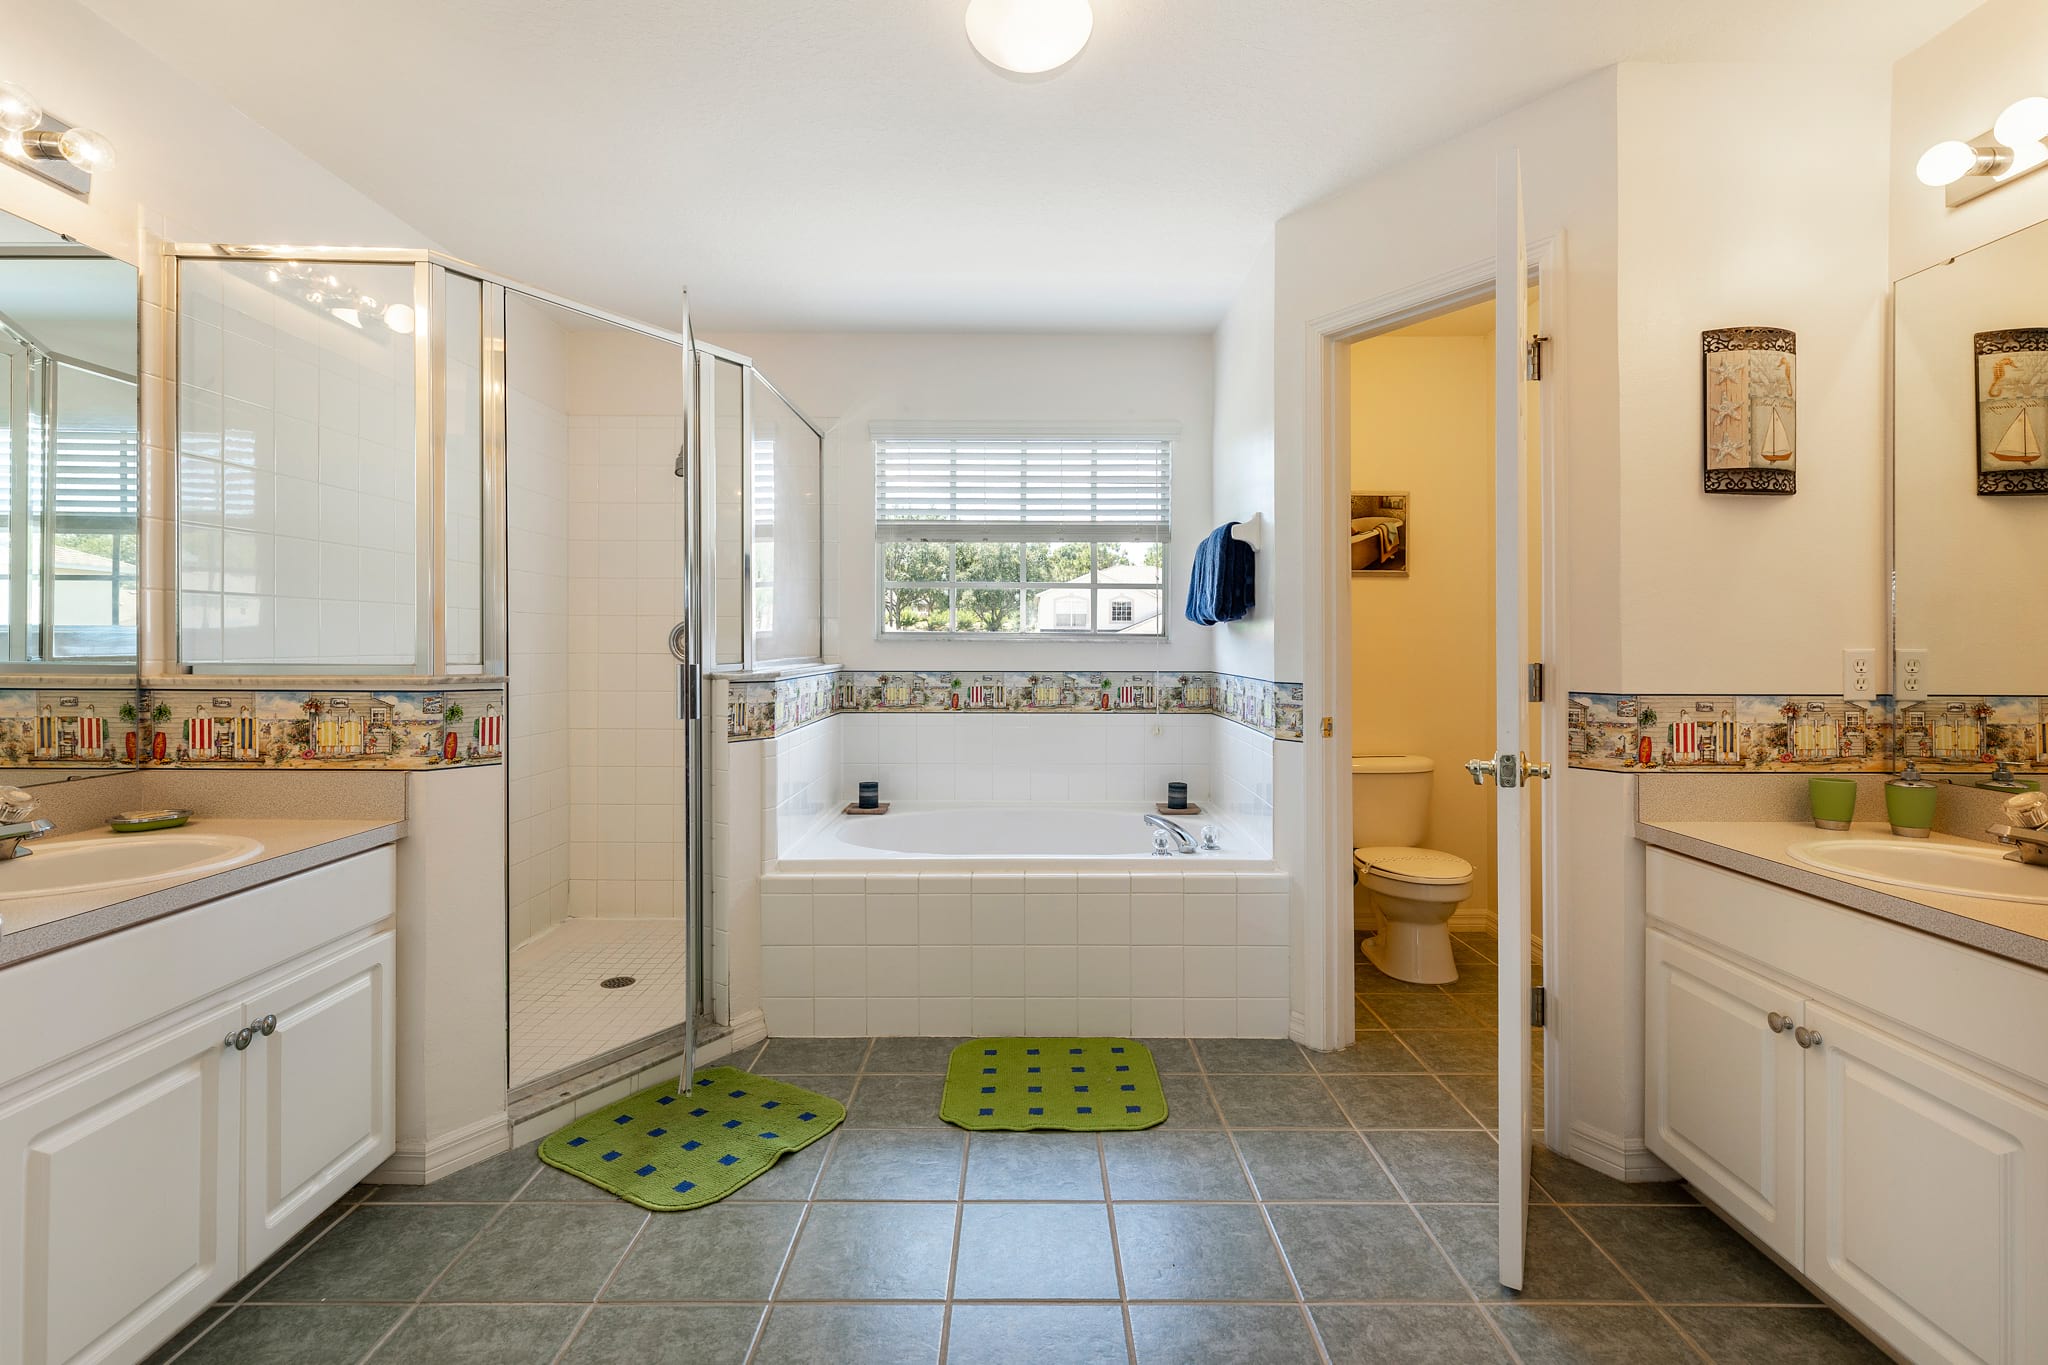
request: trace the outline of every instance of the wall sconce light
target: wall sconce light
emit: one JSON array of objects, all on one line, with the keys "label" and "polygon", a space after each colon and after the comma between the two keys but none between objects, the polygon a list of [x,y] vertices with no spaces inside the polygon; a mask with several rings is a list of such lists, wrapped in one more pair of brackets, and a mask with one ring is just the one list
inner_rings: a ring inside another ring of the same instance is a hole
[{"label": "wall sconce light", "polygon": [[0,158],[82,199],[89,199],[93,175],[111,167],[115,161],[114,147],[104,135],[66,123],[48,114],[26,89],[10,82],[0,82]]},{"label": "wall sconce light", "polygon": [[1937,143],[1920,156],[1915,173],[1923,184],[1945,190],[1945,203],[1952,208],[1981,196],[2048,163],[2048,97],[2034,96],[2015,101],[2000,114],[1992,129],[1968,141],[1950,140]]}]

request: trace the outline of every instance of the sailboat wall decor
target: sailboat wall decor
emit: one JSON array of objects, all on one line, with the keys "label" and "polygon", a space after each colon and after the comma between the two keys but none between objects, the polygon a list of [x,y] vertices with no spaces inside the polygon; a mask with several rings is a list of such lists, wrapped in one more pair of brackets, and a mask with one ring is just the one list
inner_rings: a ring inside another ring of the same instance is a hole
[{"label": "sailboat wall decor", "polygon": [[1978,333],[1974,338],[1976,365],[1976,481],[1979,495],[2048,495],[2048,328],[2020,328]]},{"label": "sailboat wall decor", "polygon": [[1788,495],[1796,492],[1796,337],[1791,330],[1768,327],[1712,329],[1702,333],[1704,489],[1710,493]]}]

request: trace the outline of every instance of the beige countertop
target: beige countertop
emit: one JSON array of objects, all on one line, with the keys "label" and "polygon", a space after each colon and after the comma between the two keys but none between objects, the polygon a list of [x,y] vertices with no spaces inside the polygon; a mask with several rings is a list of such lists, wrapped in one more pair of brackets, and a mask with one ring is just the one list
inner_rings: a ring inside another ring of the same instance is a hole
[{"label": "beige countertop", "polygon": [[[1638,820],[1635,833],[1643,843],[1680,853],[2031,966],[2048,968],[2048,906],[1907,888],[1813,868],[1792,858],[1789,848],[1829,834],[1804,821]],[[1856,824],[1854,834],[1872,838],[1893,838],[1885,824]],[[1981,849],[1986,844],[1937,833],[1932,842]]]},{"label": "beige countertop", "polygon": [[[91,891],[0,900],[0,968],[137,924],[396,842],[407,830],[403,820],[209,818],[193,818],[183,830],[241,836],[261,845],[253,857],[219,871],[174,873],[158,879]],[[126,838],[99,830],[37,841],[30,847],[38,851],[86,841]],[[0,860],[0,893],[5,891],[9,863]]]}]

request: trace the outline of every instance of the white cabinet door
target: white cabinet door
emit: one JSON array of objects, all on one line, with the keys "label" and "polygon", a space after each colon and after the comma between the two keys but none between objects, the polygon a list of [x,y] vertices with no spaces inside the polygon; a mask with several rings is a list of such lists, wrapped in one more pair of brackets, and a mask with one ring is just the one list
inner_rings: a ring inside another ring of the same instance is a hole
[{"label": "white cabinet door", "polygon": [[1804,1269],[1816,1285],[1913,1361],[2012,1363],[2048,1360],[2048,1109],[1952,1063],[1816,1005],[1807,1006],[1806,1026],[1821,1037],[1807,1053],[1807,1227]]},{"label": "white cabinet door", "polygon": [[387,933],[248,999],[244,1022],[254,1026],[274,1014],[275,1031],[256,1035],[245,1055],[243,1252],[244,1264],[252,1269],[386,1157],[394,1148],[394,1058],[392,973],[395,935]]},{"label": "white cabinet door", "polygon": [[240,1274],[238,1254],[240,1055],[222,1040],[239,1026],[239,1010],[226,1005],[140,1041],[87,1057],[61,1079],[0,1108],[0,1151],[9,1157],[0,1178],[0,1362],[11,1365],[140,1358],[232,1285]]},{"label": "white cabinet door", "polygon": [[1725,1213],[1795,1265],[1801,1250],[1802,1193],[1801,1090],[1804,1055],[1791,1037],[1802,1003],[1800,994],[1653,929],[1648,934],[1646,997],[1646,1141],[1651,1150],[1690,1180]]}]

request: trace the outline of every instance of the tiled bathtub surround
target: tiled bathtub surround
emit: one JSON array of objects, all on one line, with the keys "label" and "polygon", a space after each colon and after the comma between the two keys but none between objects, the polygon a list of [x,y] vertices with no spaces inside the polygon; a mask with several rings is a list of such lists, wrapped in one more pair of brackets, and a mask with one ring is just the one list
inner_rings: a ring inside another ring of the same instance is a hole
[{"label": "tiled bathtub surround", "polygon": [[924,1035],[1099,1034],[1284,1037],[1289,1025],[1286,875],[1165,873],[1007,873],[810,876],[771,873],[760,880],[762,1006],[770,1033],[781,1036],[857,1036],[876,1031]]},{"label": "tiled bathtub surround", "polygon": [[838,671],[772,679],[732,681],[727,708],[729,738],[758,740],[808,724],[832,714],[1188,714],[1221,716],[1276,739],[1298,741],[1302,738],[1303,685],[1206,672],[857,672]]},{"label": "tiled bathtub surround", "polygon": [[1670,770],[1706,772],[1846,771],[1887,772],[1911,759],[1928,771],[1991,771],[2001,758],[2019,772],[2048,772],[2043,736],[2048,730],[2048,696],[1946,696],[1907,700],[1882,695],[1865,704],[1830,696],[1632,694],[1573,693],[1568,700],[1569,759],[1573,767],[1613,771]]}]

